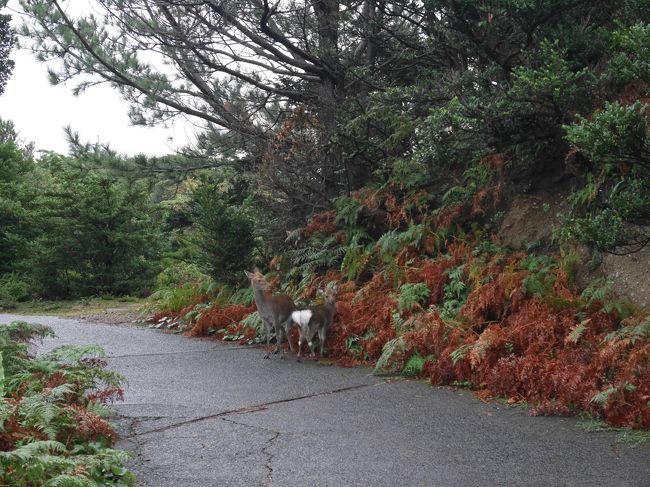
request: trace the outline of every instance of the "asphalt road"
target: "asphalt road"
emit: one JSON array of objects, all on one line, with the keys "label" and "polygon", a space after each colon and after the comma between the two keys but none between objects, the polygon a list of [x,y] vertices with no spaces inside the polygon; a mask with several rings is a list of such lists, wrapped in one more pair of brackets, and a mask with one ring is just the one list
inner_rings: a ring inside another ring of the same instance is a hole
[{"label": "asphalt road", "polygon": [[[94,324],[48,317],[30,317],[26,320],[53,326],[59,338],[46,340],[40,347],[41,351],[62,344],[98,343],[107,349],[109,366],[129,379],[124,402],[117,406],[120,447],[136,453],[130,467],[137,473],[140,486],[165,487],[272,486],[650,486],[650,447],[633,448],[617,443],[615,434],[582,432],[573,419],[529,417],[522,409],[482,403],[466,392],[432,387],[424,382],[391,380],[372,376],[367,368],[346,369],[293,358],[262,360],[263,350],[183,337],[136,327]],[[0,323],[26,318],[0,314]]]}]

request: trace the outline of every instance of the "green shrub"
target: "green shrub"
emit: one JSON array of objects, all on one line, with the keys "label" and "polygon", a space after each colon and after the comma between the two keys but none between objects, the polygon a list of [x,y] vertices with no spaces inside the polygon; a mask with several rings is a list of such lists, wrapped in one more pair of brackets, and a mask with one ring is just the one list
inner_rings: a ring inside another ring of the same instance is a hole
[{"label": "green shrub", "polygon": [[596,165],[598,177],[588,173],[584,187],[575,192],[571,198],[572,212],[565,220],[564,228],[557,234],[563,239],[573,239],[604,252],[623,253],[638,251],[650,242],[650,235],[647,230],[650,220],[650,180],[647,176],[647,169],[650,165],[650,142],[648,121],[646,116],[647,106],[638,101],[633,104],[625,106],[618,103],[606,103],[604,109],[593,114],[592,118],[578,117],[576,123],[565,127],[567,140],[579,151]]},{"label": "green shrub", "polygon": [[29,284],[16,274],[9,274],[0,278],[0,305],[10,305],[28,299],[30,296],[30,288]]},{"label": "green shrub", "polygon": [[175,262],[164,269],[157,275],[155,281],[157,289],[170,289],[183,286],[196,284],[200,285],[210,281],[210,276],[201,271],[198,265],[192,263],[182,262]]},{"label": "green shrub", "polygon": [[194,303],[209,291],[210,283],[193,283],[191,284],[186,284],[182,286],[173,288],[163,288],[153,293],[149,298],[155,302],[155,308],[161,311],[169,311],[176,312]]}]

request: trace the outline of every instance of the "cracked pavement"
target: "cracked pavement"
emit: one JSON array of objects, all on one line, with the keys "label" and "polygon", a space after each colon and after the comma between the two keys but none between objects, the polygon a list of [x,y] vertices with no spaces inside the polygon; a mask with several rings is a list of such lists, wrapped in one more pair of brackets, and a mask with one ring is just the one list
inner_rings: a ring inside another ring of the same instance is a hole
[{"label": "cracked pavement", "polygon": [[75,344],[98,343],[107,350],[109,367],[125,375],[129,382],[115,422],[121,437],[118,447],[132,451],[135,455],[129,467],[137,474],[139,487],[279,486],[650,486],[649,447],[633,448],[617,443],[614,433],[587,433],[577,428],[575,418],[530,418],[525,410],[483,403],[467,392],[433,387],[423,382],[394,380],[372,376],[367,368],[350,369],[328,366],[307,360],[297,363],[292,355],[262,360],[263,350],[185,337],[137,327],[96,324],[49,317],[25,317],[0,314],[0,324],[18,319],[51,325],[59,336],[38,346],[43,351],[65,343]]}]

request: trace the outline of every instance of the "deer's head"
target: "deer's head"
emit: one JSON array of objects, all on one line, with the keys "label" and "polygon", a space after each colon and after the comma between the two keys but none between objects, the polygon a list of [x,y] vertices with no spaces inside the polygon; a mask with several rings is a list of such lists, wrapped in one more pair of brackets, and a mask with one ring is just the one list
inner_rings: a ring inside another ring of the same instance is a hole
[{"label": "deer's head", "polygon": [[270,287],[270,285],[263,275],[259,270],[260,269],[255,268],[253,272],[244,271],[247,277],[251,282],[251,284],[254,290],[268,290]]},{"label": "deer's head", "polygon": [[338,292],[338,284],[336,284],[332,287],[327,287],[324,291],[319,289],[318,294],[322,295],[326,303],[330,305],[335,305]]}]

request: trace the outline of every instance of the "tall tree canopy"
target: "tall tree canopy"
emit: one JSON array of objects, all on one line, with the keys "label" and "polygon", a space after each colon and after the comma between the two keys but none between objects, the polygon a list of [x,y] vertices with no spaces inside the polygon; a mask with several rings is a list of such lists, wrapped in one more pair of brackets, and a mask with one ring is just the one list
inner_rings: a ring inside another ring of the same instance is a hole
[{"label": "tall tree canopy", "polygon": [[[4,91],[6,83],[10,75],[14,65],[13,61],[9,59],[9,54],[16,41],[15,34],[10,24],[11,16],[7,14],[0,14],[0,96]],[[8,0],[0,0],[0,10],[5,8]]]},{"label": "tall tree canopy", "polygon": [[647,21],[650,9],[644,0],[422,0],[414,1],[346,0],[278,0],[270,4],[267,0],[97,0],[97,14],[73,16],[70,0],[21,0],[21,4],[31,18],[23,30],[42,60],[62,60],[50,73],[54,84],[75,79],[77,91],[102,82],[113,84],[131,104],[131,119],[138,124],[155,123],[183,113],[207,123],[198,147],[217,164],[230,164],[255,173],[260,183],[271,188],[268,205],[288,219],[328,205],[333,197],[397,170],[413,175],[413,164],[424,169],[426,182],[451,168],[462,172],[467,165],[489,154],[502,154],[514,169],[546,171],[561,160],[569,147],[562,128],[578,113],[587,114],[612,95],[613,80],[603,77],[613,30]]}]

